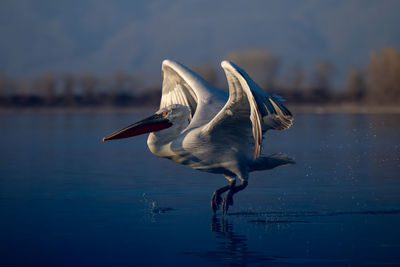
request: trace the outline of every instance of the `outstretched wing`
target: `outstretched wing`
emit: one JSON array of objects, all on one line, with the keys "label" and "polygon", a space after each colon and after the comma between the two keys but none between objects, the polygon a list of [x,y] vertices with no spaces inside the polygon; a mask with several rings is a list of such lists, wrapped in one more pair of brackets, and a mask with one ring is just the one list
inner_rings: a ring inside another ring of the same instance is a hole
[{"label": "outstretched wing", "polygon": [[226,104],[207,126],[203,129],[212,135],[216,135],[224,138],[232,138],[239,142],[245,142],[254,141],[254,159],[258,158],[261,152],[262,134],[269,129],[275,129],[280,130],[288,128],[291,126],[293,118],[291,113],[282,103],[283,99],[276,95],[272,95],[265,92],[241,69],[231,62],[224,61],[220,64],[226,73],[229,89],[229,98]]},{"label": "outstretched wing", "polygon": [[162,95],[160,104],[160,108],[163,108],[173,104],[180,104],[188,107],[191,112],[191,119],[194,117],[197,110],[202,104],[203,100],[209,98],[210,94],[210,85],[199,76],[186,67],[179,63],[171,60],[164,60],[162,64],[163,80],[162,91]]}]

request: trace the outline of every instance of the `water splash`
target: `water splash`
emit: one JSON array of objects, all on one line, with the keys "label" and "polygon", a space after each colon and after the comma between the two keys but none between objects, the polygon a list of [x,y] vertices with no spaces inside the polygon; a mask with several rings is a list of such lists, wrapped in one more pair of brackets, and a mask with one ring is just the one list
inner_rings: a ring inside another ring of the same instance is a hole
[{"label": "water splash", "polygon": [[143,201],[145,204],[145,211],[147,211],[147,213],[151,213],[152,215],[159,214],[163,214],[175,210],[171,207],[166,207],[158,206],[156,201],[148,198],[147,197],[146,193],[143,193],[142,195]]}]

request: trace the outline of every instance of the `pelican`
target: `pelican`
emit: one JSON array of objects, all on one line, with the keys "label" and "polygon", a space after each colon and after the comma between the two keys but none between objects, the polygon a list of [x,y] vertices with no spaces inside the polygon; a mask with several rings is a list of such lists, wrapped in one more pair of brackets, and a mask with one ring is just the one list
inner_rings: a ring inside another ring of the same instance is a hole
[{"label": "pelican", "polygon": [[[281,165],[295,164],[293,160],[284,154],[278,153],[267,156],[261,156],[261,148],[264,134],[268,129],[282,130],[290,127],[293,119],[291,112],[282,104],[283,100],[280,96],[268,93],[261,89],[249,76],[246,72],[232,62],[223,61],[221,65],[226,75],[229,89],[229,94],[225,91],[214,87],[188,68],[177,62],[170,60],[164,60],[162,64],[163,81],[160,108],[155,114],[103,138],[104,141],[130,137],[146,133],[150,133],[147,140],[148,147],[153,154],[190,167],[197,170],[224,175],[229,183],[214,192],[211,199],[211,208],[214,214],[220,207],[223,215],[227,214],[229,206],[233,205],[233,195],[247,187],[250,172],[271,169]],[[236,179],[240,180],[240,184],[236,185]],[[220,196],[225,193],[224,198]]]}]

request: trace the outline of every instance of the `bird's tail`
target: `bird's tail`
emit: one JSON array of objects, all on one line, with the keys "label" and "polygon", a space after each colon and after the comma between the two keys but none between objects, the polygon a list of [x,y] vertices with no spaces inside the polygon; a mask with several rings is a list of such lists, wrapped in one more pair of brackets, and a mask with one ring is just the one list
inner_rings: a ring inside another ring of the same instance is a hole
[{"label": "bird's tail", "polygon": [[255,160],[250,166],[250,171],[268,170],[282,165],[294,165],[295,161],[287,156],[286,154],[280,153],[276,153],[265,157],[261,157]]}]

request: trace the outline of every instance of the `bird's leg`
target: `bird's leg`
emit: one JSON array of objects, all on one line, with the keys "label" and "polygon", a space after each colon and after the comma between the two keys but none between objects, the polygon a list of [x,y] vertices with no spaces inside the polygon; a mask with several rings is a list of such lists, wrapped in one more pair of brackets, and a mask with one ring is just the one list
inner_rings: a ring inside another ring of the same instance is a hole
[{"label": "bird's leg", "polygon": [[228,190],[224,197],[222,205],[222,213],[224,216],[227,212],[230,205],[233,205],[233,195],[247,187],[248,182],[246,180],[242,180],[240,185],[238,186],[234,186]]},{"label": "bird's leg", "polygon": [[221,194],[222,194],[235,186],[236,182],[236,179],[227,177],[228,181],[229,179],[229,184],[218,189],[213,193],[213,195],[211,199],[211,207],[214,214],[216,213],[216,212],[219,208],[219,206],[222,202]]}]

